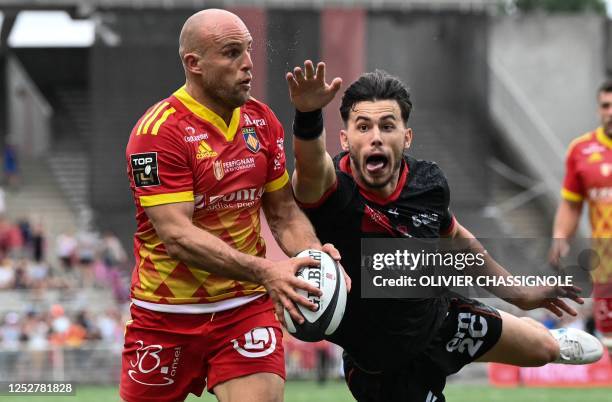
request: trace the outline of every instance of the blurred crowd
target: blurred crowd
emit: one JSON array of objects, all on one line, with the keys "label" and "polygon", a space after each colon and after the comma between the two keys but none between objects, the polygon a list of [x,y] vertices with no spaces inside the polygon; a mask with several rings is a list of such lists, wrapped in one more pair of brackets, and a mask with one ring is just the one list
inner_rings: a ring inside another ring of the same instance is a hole
[{"label": "blurred crowd", "polygon": [[108,231],[102,235],[89,231],[69,232],[61,234],[49,242],[41,223],[32,224],[28,219],[21,219],[13,223],[4,216],[0,216],[0,289],[74,289],[82,287],[94,287],[111,288],[118,301],[125,301],[127,297],[127,277],[129,273],[128,259],[126,253],[117,237]]},{"label": "blurred crowd", "polygon": [[109,344],[123,343],[124,325],[127,319],[122,313],[119,306],[109,308],[103,312],[93,313],[86,310],[81,310],[72,314],[67,313],[60,304],[54,304],[46,311],[29,311],[22,314],[15,312],[9,312],[4,315],[0,324],[0,350],[11,351],[24,350],[46,350],[51,347],[58,346],[73,348],[79,348],[93,341]]},{"label": "blurred crowd", "polygon": [[[46,350],[54,346],[73,348],[95,343],[122,344],[127,311],[126,304],[129,300],[129,275],[131,269],[127,255],[118,238],[111,232],[100,234],[90,231],[66,232],[50,239],[47,235],[41,222],[33,222],[27,219],[12,221],[0,213],[0,303],[5,307],[0,309],[0,351],[31,350]],[[88,299],[87,290],[98,290],[104,293],[106,303],[104,307],[94,306],[90,309],[84,307],[96,302]],[[11,302],[14,307],[16,302],[19,308],[8,307]],[[55,298],[49,297],[54,292]]]}]

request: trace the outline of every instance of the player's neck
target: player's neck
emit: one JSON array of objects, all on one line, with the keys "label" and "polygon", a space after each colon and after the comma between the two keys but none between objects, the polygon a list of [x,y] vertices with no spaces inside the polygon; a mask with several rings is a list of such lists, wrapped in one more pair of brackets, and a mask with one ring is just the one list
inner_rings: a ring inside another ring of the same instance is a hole
[{"label": "player's neck", "polygon": [[234,110],[229,108],[228,107],[217,102],[211,97],[207,95],[203,88],[188,81],[187,80],[186,86],[186,90],[188,94],[192,97],[199,103],[212,111],[224,120],[225,124],[229,126]]}]

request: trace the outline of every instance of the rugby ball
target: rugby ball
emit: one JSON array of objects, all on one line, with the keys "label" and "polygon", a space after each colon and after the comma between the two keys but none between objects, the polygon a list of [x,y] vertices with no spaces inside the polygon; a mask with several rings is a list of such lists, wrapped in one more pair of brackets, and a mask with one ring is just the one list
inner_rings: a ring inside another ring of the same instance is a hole
[{"label": "rugby ball", "polygon": [[298,310],[304,318],[304,323],[300,324],[294,322],[286,309],[283,313],[288,332],[298,339],[310,342],[319,341],[334,333],[342,320],[346,304],[347,294],[346,284],[341,269],[329,255],[319,250],[308,249],[299,253],[296,257],[310,257],[320,262],[320,267],[310,266],[301,268],[296,274],[299,279],[307,281],[322,291],[322,296],[318,297],[298,288],[297,293],[307,298],[318,306],[317,310],[313,311],[304,306],[296,304]]}]

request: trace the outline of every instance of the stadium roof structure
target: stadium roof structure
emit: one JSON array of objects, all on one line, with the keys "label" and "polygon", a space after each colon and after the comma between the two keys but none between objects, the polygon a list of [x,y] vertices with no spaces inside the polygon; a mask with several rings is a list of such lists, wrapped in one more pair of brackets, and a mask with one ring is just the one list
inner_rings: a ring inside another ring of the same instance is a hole
[{"label": "stadium roof structure", "polygon": [[219,0],[215,1],[205,0],[0,0],[0,7],[3,11],[12,10],[67,10],[76,17],[83,17],[97,9],[121,8],[134,9],[173,9],[186,8],[191,9],[215,7],[264,6],[281,8],[310,7],[365,7],[377,9],[410,9],[433,10],[463,10],[467,11],[492,10],[499,4],[498,0]]}]

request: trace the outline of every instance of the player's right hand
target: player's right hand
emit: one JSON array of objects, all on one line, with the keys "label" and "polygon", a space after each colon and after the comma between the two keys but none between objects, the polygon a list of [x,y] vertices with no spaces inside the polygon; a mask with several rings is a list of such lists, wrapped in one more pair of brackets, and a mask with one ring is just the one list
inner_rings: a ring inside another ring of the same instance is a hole
[{"label": "player's right hand", "polygon": [[286,74],[286,79],[288,83],[290,98],[295,108],[301,112],[309,112],[322,108],[332,101],[339,89],[342,83],[342,79],[338,77],[334,78],[329,85],[325,80],[325,63],[319,62],[315,71],[313,64],[311,60],[305,60],[303,70],[300,66],[295,67],[293,71]]},{"label": "player's right hand", "polygon": [[551,246],[549,251],[548,260],[551,265],[557,269],[560,265],[560,259],[567,256],[570,250],[570,246],[568,240],[564,238],[553,238]]},{"label": "player's right hand", "polygon": [[275,305],[275,309],[276,315],[280,322],[285,326],[283,310],[286,309],[289,313],[293,320],[299,323],[303,323],[304,319],[297,309],[294,303],[300,304],[314,311],[317,307],[314,303],[302,296],[297,294],[296,289],[301,289],[311,294],[318,296],[322,296],[322,291],[309,283],[296,277],[296,273],[300,268],[310,266],[320,266],[319,261],[309,257],[295,257],[290,259],[273,263],[265,270],[261,274],[260,282],[266,289]]}]

